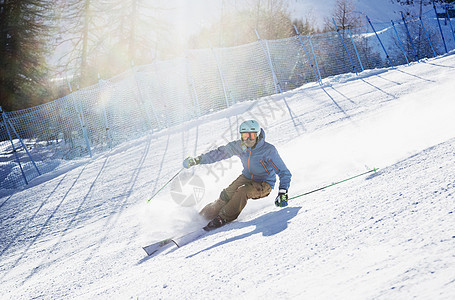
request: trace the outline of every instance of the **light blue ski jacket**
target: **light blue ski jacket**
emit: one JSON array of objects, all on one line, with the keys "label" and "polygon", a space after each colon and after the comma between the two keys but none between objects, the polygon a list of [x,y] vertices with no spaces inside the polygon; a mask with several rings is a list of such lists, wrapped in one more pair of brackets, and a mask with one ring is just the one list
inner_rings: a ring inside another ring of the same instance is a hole
[{"label": "light blue ski jacket", "polygon": [[261,129],[258,142],[254,148],[247,148],[242,142],[241,140],[237,140],[201,155],[201,164],[208,164],[227,159],[235,155],[240,157],[243,167],[242,174],[247,178],[260,182],[264,181],[270,184],[273,190],[276,180],[276,174],[280,178],[279,188],[287,190],[289,189],[291,178],[292,175],[281,158],[276,149],[272,144],[265,142],[265,132]]}]

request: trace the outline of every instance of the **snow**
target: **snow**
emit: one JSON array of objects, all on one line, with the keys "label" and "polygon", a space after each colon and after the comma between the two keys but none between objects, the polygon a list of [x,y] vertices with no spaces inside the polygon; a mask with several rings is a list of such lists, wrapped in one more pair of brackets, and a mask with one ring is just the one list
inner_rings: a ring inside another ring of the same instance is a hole
[{"label": "snow", "polygon": [[[248,299],[252,298],[279,299],[455,299],[455,201],[455,134],[453,84],[455,73],[455,55],[451,54],[395,68],[371,70],[355,75],[347,74],[325,79],[322,87],[312,83],[284,94],[241,103],[230,108],[122,145],[107,153],[35,179],[28,187],[0,197],[0,299],[104,299],[111,298],[170,299],[181,298]],[[207,223],[198,216],[199,209],[217,198],[221,190],[240,174],[240,161],[235,158],[211,166],[198,166],[183,172],[197,176],[204,182],[203,199],[195,205],[187,207],[180,206],[172,200],[170,187],[163,188],[150,202],[146,201],[180,170],[182,161],[186,156],[199,154],[238,137],[236,129],[241,120],[255,117],[265,129],[268,141],[276,146],[293,175],[290,191],[292,197],[375,168],[380,170],[290,201],[289,207],[279,209],[273,205],[276,189],[267,198],[250,201],[237,220],[183,247],[147,257],[141,247],[167,237],[192,231]]]}]

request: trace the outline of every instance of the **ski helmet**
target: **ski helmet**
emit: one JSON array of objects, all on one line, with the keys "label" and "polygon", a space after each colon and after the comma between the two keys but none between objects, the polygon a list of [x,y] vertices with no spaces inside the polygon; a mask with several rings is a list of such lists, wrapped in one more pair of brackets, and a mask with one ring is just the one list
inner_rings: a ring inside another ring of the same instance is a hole
[{"label": "ski helmet", "polygon": [[247,132],[256,132],[259,136],[259,134],[261,130],[260,126],[258,122],[254,120],[247,120],[240,124],[239,131],[240,133]]}]

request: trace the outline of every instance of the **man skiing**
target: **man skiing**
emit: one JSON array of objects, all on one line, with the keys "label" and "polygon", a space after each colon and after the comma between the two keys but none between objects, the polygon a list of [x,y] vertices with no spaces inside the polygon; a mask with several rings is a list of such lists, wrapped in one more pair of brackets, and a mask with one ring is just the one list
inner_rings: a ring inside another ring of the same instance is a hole
[{"label": "man skiing", "polygon": [[265,133],[256,120],[249,120],[242,123],[239,128],[241,139],[232,142],[194,158],[190,156],[183,161],[183,165],[186,169],[198,164],[208,164],[227,159],[235,155],[240,157],[243,167],[242,174],[220,193],[219,199],[207,205],[200,211],[200,215],[211,221],[203,228],[208,231],[220,227],[236,219],[246,205],[248,199],[257,199],[267,197],[274,187],[276,180],[276,175],[278,175],[280,180],[279,187],[279,192],[274,204],[279,207],[283,207],[288,205],[288,189],[290,185],[291,174],[279,155],[276,149],[272,144],[265,142]]}]

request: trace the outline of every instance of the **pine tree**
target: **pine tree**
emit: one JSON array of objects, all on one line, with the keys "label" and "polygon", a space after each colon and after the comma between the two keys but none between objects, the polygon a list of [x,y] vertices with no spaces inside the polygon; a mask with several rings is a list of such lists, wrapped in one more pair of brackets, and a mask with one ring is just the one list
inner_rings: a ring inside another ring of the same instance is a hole
[{"label": "pine tree", "polygon": [[43,103],[49,96],[47,86],[47,76],[49,69],[47,66],[46,58],[49,52],[48,44],[52,27],[49,20],[52,12],[51,4],[47,1],[41,0],[4,0],[0,2],[0,94],[1,104],[5,110],[14,110],[21,109]]},{"label": "pine tree", "polygon": [[98,39],[102,36],[101,29],[101,17],[93,0],[73,0],[65,1],[61,0],[59,8],[60,18],[59,22],[60,28],[59,35],[61,39],[60,43],[57,48],[62,50],[58,51],[63,53],[59,59],[59,68],[63,70],[68,74],[74,77],[73,81],[83,87],[93,82],[96,78],[96,74],[91,76],[89,70],[90,56],[97,51]]}]

